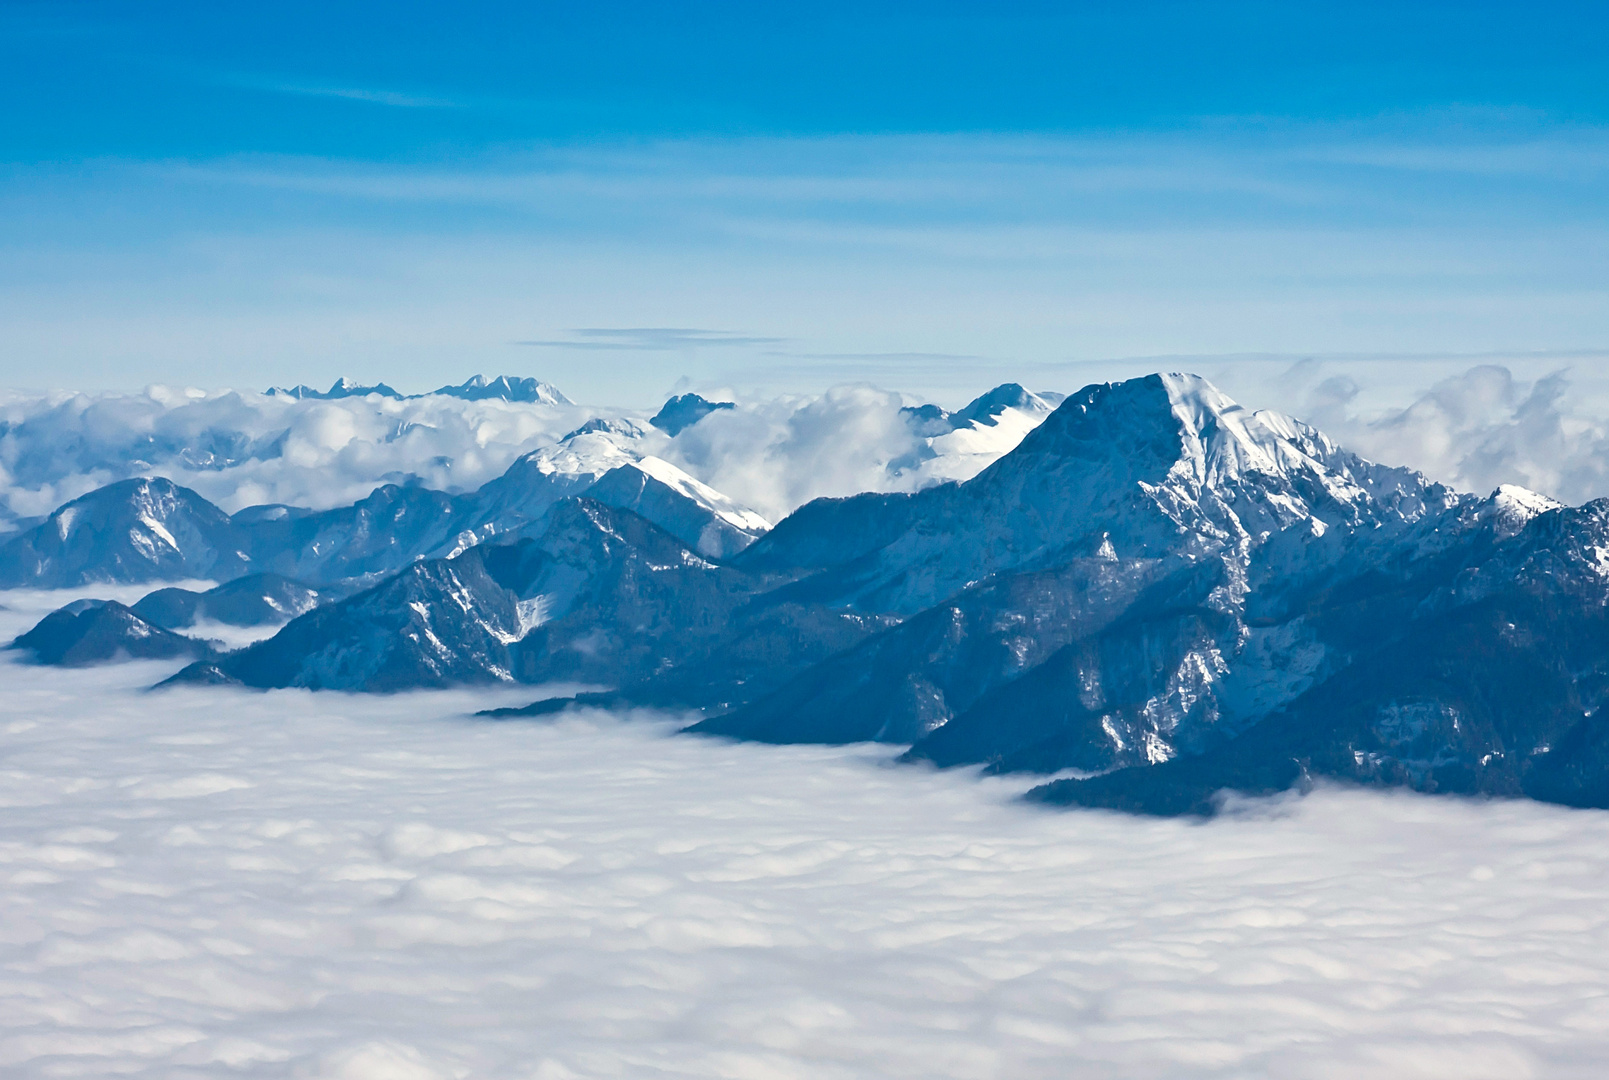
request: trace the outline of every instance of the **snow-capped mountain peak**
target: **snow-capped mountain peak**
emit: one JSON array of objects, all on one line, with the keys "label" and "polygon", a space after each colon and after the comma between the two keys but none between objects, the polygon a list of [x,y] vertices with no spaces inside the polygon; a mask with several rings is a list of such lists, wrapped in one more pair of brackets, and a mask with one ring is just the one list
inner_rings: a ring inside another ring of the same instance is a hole
[{"label": "snow-capped mountain peak", "polygon": [[1295,421],[1278,413],[1251,413],[1199,375],[1169,374],[1160,376],[1174,415],[1179,424],[1182,444],[1180,465],[1189,470],[1198,484],[1215,485],[1255,472],[1273,476],[1287,476],[1294,470],[1318,465],[1295,444]]},{"label": "snow-capped mountain peak", "polygon": [[683,495],[707,507],[718,517],[739,529],[757,534],[770,529],[771,523],[754,511],[741,505],[722,493],[696,479],[678,467],[660,458],[649,455],[637,461],[634,467]]},{"label": "snow-capped mountain peak", "polygon": [[1513,522],[1517,529],[1541,514],[1562,508],[1564,504],[1547,496],[1517,485],[1504,484],[1498,487],[1493,493],[1491,499],[1494,509],[1506,519]]},{"label": "snow-capped mountain peak", "polygon": [[1378,466],[1339,448],[1315,430],[1281,413],[1248,411],[1206,379],[1190,374],[1165,374],[1091,387],[1074,395],[990,472],[1053,472],[1110,497],[1116,489],[1135,485],[1180,528],[1195,534],[1260,539],[1303,520],[1318,520],[1315,532],[1343,520],[1351,523],[1414,520],[1430,506],[1442,506],[1447,494],[1411,470]]},{"label": "snow-capped mountain peak", "polygon": [[996,387],[976,398],[949,418],[955,429],[970,425],[993,426],[1001,414],[1010,408],[1039,418],[1053,411],[1054,405],[1042,396],[1027,390],[1018,383],[1007,383]]},{"label": "snow-capped mountain peak", "polygon": [[505,375],[489,380],[484,375],[476,374],[461,384],[444,386],[433,393],[474,401],[498,399],[514,403],[553,405],[570,405],[574,403],[553,385],[530,377],[513,377]]},{"label": "snow-capped mountain peak", "polygon": [[608,472],[585,492],[587,498],[641,514],[672,533],[703,556],[723,559],[735,555],[772,527],[763,517],[696,479],[669,462],[653,456],[645,456]]},{"label": "snow-capped mountain peak", "polygon": [[519,459],[543,474],[590,475],[596,478],[613,469],[636,461],[639,455],[621,446],[612,432],[592,431],[575,434],[554,446],[540,448]]}]

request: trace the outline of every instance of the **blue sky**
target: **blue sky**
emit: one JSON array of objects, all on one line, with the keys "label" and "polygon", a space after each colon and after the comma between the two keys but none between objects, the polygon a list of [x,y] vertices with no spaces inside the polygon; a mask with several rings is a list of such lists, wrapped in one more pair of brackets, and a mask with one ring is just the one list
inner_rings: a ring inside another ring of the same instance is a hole
[{"label": "blue sky", "polygon": [[160,380],[211,386],[364,377],[420,389],[476,370],[540,374],[591,400],[648,401],[676,385],[808,390],[854,378],[952,399],[1003,376],[1056,386],[1152,366],[1283,365],[1304,356],[1425,373],[1493,356],[1546,365],[1598,363],[1609,344],[1609,44],[1603,5],[1496,4],[813,4],[0,4],[0,380],[11,385],[136,386]]}]

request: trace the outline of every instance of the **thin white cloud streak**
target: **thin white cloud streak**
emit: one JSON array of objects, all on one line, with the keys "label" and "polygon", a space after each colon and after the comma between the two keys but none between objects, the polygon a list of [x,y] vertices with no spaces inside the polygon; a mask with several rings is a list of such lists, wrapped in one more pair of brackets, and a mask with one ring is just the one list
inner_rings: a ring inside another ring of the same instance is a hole
[{"label": "thin white cloud streak", "polygon": [[919,393],[961,395],[1048,361],[1165,353],[1461,352],[1592,346],[1609,332],[1609,307],[1601,303],[1602,251],[1591,233],[1455,241],[1409,234],[1093,234],[1086,237],[999,233],[986,241],[938,229],[871,245],[881,234],[847,234],[855,252],[809,231],[777,237],[756,236],[725,251],[569,241],[528,245],[509,238],[378,238],[344,233],[203,238],[151,257],[100,252],[79,276],[72,260],[43,256],[33,279],[18,278],[0,293],[9,338],[0,360],[8,382],[55,379],[90,386],[184,379],[205,386],[263,378],[324,382],[344,372],[360,378],[443,382],[463,369],[519,371],[557,382],[575,396],[645,406],[680,375],[770,390],[818,390],[852,375],[778,379],[772,369],[799,364],[761,355],[619,355],[600,364],[598,350],[538,357],[517,340],[556,340],[571,326],[736,326],[756,337],[788,337],[800,353],[963,353],[991,357],[962,382],[901,379],[897,386]]},{"label": "thin white cloud streak", "polygon": [[1457,145],[1427,146],[1365,141],[1350,145],[1313,146],[1302,152],[1302,159],[1317,163],[1375,167],[1396,172],[1412,172],[1491,177],[1549,177],[1575,184],[1596,183],[1609,168],[1609,147],[1605,147],[1601,131],[1588,128],[1573,137],[1528,140],[1500,145]]},{"label": "thin white cloud streak", "polygon": [[506,97],[483,94],[444,94],[431,90],[351,85],[304,77],[295,77],[239,71],[229,72],[181,67],[182,74],[203,83],[301,97],[321,97],[408,109],[446,109],[504,113],[544,113],[574,116],[618,116],[624,114],[625,108],[615,104],[560,97]]},{"label": "thin white cloud streak", "polygon": [[206,84],[300,97],[327,98],[406,109],[461,109],[473,104],[468,99],[387,87],[359,86],[302,78],[239,71],[221,72],[213,70],[180,68],[179,71]]},{"label": "thin white cloud streak", "polygon": [[643,351],[673,351],[707,347],[728,348],[779,344],[786,339],[746,336],[728,331],[688,328],[658,327],[636,328],[578,328],[568,331],[569,336],[551,340],[528,340],[514,343],[522,346],[584,350]]},{"label": "thin white cloud streak", "polygon": [[460,108],[460,103],[450,100],[380,89],[294,84],[259,84],[263,88],[300,96],[328,97],[405,108]]},{"label": "thin white cloud streak", "polygon": [[[883,748],[768,748],[673,736],[646,714],[628,721],[597,715],[540,724],[477,722],[462,714],[508,695],[141,692],[165,667],[132,664],[63,675],[5,659],[0,732],[7,777],[0,826],[0,1069],[20,1080],[71,1075],[375,1078],[662,1077],[1223,1079],[1595,1078],[1608,1051],[1603,986],[1609,979],[1609,861],[1603,812],[1326,789],[1304,799],[1254,805],[1208,825],[1033,809],[1011,802],[1023,782],[887,767]],[[0,629],[9,634],[61,596],[7,594]]]},{"label": "thin white cloud streak", "polygon": [[291,80],[245,74],[203,75],[205,80],[219,85],[301,97],[327,98],[406,109],[454,109],[466,107],[464,101],[438,96],[383,88],[350,86]]},{"label": "thin white cloud streak", "polygon": [[[808,205],[817,213],[837,207],[897,207],[929,213],[949,209],[1007,219],[1030,209],[1062,218],[1082,217],[1087,209],[1058,201],[1070,196],[1249,196],[1258,204],[1235,204],[1235,216],[1263,216],[1283,206],[1311,213],[1359,205],[1389,206],[1401,200],[1388,181],[1432,172],[1447,180],[1516,177],[1578,189],[1609,169],[1609,131],[1584,127],[1552,136],[1398,140],[1344,133],[1210,131],[1143,136],[1071,137],[988,135],[855,136],[663,141],[641,145],[559,147],[509,153],[456,167],[376,165],[327,159],[261,156],[147,166],[166,179],[190,183],[257,186],[381,200],[538,206],[558,196],[627,200],[651,191],[660,198],[745,204]],[[1460,189],[1453,194],[1460,203],[1480,193]],[[1152,216],[1169,209],[1152,201]]]}]

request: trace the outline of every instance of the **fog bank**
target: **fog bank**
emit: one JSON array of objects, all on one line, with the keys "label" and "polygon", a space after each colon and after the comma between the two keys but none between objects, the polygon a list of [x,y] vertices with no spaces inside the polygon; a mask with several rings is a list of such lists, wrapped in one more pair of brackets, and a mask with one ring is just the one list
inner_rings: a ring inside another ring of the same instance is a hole
[{"label": "fog bank", "polygon": [[[1592,1077],[1609,1051],[1609,815],[1524,803],[1486,803],[1339,790],[1249,808],[1207,824],[1037,810],[1013,801],[1025,783],[888,766],[888,748],[770,748],[675,736],[666,717],[587,714],[549,723],[485,723],[465,714],[511,695],[462,692],[367,698],[295,692],[141,691],[169,668],[127,664],[63,676],[5,656],[0,704],[0,876],[0,1071],[15,1077],[924,1077]],[[64,596],[4,595],[4,637]]]}]

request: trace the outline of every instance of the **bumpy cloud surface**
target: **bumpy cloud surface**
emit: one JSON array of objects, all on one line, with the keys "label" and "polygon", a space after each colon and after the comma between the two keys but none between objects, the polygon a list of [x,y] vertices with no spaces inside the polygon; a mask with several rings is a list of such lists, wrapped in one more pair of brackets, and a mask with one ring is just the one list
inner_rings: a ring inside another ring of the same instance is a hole
[{"label": "bumpy cloud surface", "polygon": [[[1609,815],[1543,806],[1331,790],[1279,803],[1248,805],[1208,825],[1034,809],[1012,801],[1021,784],[887,766],[886,748],[762,748],[673,735],[664,717],[584,715],[546,723],[484,723],[465,714],[508,697],[453,692],[381,698],[210,690],[142,693],[167,668],[132,664],[87,670],[71,679],[1,657],[0,757],[5,763],[0,844],[0,1071],[10,1076],[433,1078],[460,1077],[1362,1077],[1596,1077],[1609,1051]],[[0,595],[0,633],[8,637],[64,595]]]}]

